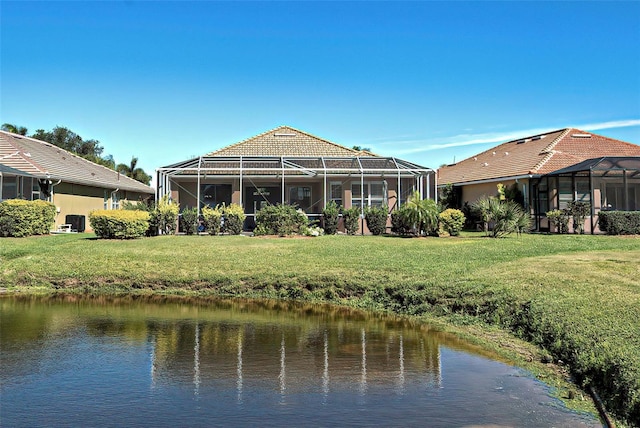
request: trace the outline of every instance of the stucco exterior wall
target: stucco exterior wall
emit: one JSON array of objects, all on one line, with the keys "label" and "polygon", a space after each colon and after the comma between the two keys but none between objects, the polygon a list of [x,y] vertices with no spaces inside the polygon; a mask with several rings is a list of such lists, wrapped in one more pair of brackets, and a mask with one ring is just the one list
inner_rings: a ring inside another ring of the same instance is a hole
[{"label": "stucco exterior wall", "polygon": [[[105,206],[105,191],[107,198],[107,206],[110,210],[112,202],[112,191],[115,189],[109,189],[66,183],[60,183],[53,188],[53,202],[59,210],[55,218],[54,229],[57,229],[59,225],[65,224],[67,215],[81,215],[85,216],[85,232],[92,232],[89,220],[89,212],[96,210],[102,210]],[[119,191],[118,194],[120,202],[129,201],[135,202],[150,196],[150,195],[134,192]]]}]

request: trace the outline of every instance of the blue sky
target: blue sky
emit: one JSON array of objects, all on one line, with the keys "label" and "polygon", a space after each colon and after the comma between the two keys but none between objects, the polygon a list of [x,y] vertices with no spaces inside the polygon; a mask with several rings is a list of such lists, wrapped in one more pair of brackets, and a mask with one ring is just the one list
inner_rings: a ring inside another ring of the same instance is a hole
[{"label": "blue sky", "polygon": [[382,155],[396,156],[430,167],[462,159],[507,140],[570,126],[640,144],[640,2],[524,2],[514,1],[336,2],[92,1],[0,1],[0,121],[27,127],[31,132],[65,125],[87,139],[98,139],[117,162],[127,162],[134,155],[146,171],[202,154],[285,124],[347,146],[360,145]]}]

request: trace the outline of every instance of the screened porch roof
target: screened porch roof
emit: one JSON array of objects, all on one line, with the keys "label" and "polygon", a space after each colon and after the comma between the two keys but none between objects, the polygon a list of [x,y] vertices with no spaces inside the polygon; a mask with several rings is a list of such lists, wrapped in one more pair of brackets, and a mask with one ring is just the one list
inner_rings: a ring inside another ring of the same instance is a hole
[{"label": "screened porch roof", "polygon": [[288,156],[277,157],[269,156],[203,156],[157,169],[161,173],[171,176],[225,176],[234,175],[257,176],[276,176],[280,175],[308,177],[357,174],[362,175],[381,175],[420,176],[434,173],[433,169],[418,165],[407,161],[392,157],[365,156],[347,157],[328,157],[322,156],[310,157]]},{"label": "screened porch roof", "polygon": [[568,167],[557,170],[546,175],[553,176],[577,174],[581,173],[586,174],[590,172],[595,173],[599,176],[616,175],[620,175],[624,172],[630,172],[633,177],[640,176],[640,156],[625,157],[604,157],[588,159]]}]

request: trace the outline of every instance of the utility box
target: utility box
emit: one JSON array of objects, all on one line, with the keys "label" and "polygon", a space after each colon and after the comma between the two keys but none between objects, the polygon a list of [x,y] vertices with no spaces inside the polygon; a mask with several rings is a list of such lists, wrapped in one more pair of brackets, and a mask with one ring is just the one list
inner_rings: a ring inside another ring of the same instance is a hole
[{"label": "utility box", "polygon": [[85,216],[83,215],[66,215],[65,219],[65,223],[71,225],[71,229],[80,233],[84,232],[85,230]]}]

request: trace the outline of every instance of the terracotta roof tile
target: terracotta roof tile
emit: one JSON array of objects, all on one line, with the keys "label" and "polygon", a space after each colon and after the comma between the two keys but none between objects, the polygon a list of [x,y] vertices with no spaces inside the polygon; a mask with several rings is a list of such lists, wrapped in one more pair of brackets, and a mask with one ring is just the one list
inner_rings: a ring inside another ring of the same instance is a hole
[{"label": "terracotta roof tile", "polygon": [[132,191],[150,194],[154,192],[152,188],[106,167],[99,165],[56,146],[39,140],[3,131],[0,131],[0,164],[23,171],[43,179],[48,175],[53,179],[71,183],[114,189],[118,188],[122,190]]},{"label": "terracotta roof tile", "polygon": [[334,157],[377,156],[371,152],[353,150],[288,126],[282,126],[207,154],[206,156],[293,156],[312,157],[317,156]]},{"label": "terracotta roof tile", "polygon": [[452,165],[445,166],[438,170],[438,182],[442,184],[449,183],[462,183],[521,176],[532,174],[545,174],[569,166],[587,159],[608,156],[640,156],[640,146],[572,128],[568,128],[507,142]]}]

